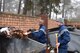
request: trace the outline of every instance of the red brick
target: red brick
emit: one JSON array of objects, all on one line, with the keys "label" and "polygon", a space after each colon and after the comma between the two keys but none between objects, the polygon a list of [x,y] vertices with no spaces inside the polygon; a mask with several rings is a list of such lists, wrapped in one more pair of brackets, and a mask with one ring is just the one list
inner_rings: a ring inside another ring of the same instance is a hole
[{"label": "red brick", "polygon": [[[2,13],[0,16],[0,26],[12,26],[23,30],[26,31],[31,28],[33,27],[34,28],[38,29],[39,28],[38,21],[41,19],[39,18],[34,18],[25,16],[21,16],[12,14]],[[50,20],[49,18],[48,23],[48,29],[56,27],[60,24],[59,23],[53,20]]]}]

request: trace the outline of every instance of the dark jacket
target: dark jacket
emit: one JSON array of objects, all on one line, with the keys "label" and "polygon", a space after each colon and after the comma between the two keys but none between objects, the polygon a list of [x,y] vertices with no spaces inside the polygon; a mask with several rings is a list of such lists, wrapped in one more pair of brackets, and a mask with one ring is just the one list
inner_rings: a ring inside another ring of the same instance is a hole
[{"label": "dark jacket", "polygon": [[46,27],[44,25],[40,25],[40,27],[38,31],[36,32],[32,32],[32,36],[36,38],[36,42],[37,41],[44,44],[45,42],[46,44],[46,36],[45,38],[46,34]]},{"label": "dark jacket", "polygon": [[59,48],[66,49],[67,49],[68,45],[67,47],[69,40],[70,42],[70,35],[69,37],[70,34],[66,27],[67,26],[61,25],[59,30],[59,34],[58,41],[60,44]]}]

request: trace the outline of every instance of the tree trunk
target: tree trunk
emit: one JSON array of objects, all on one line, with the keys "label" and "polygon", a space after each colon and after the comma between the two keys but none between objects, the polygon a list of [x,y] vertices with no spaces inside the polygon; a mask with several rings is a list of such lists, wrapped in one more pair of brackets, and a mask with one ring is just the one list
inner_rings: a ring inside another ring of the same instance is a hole
[{"label": "tree trunk", "polygon": [[50,13],[49,18],[51,18],[51,14],[52,8],[52,3],[50,1]]},{"label": "tree trunk", "polygon": [[43,0],[43,6],[42,4],[41,14],[47,14],[47,1],[45,0]]},{"label": "tree trunk", "polygon": [[5,0],[3,0],[3,13],[5,10]]},{"label": "tree trunk", "polygon": [[35,16],[36,14],[36,0],[33,1],[32,10],[32,16]]},{"label": "tree trunk", "polygon": [[0,0],[0,11],[1,13],[1,8],[2,0]]},{"label": "tree trunk", "polygon": [[32,11],[32,16],[34,16],[34,6],[33,4]]},{"label": "tree trunk", "polygon": [[23,9],[23,14],[26,15],[27,13],[27,11],[25,7]]},{"label": "tree trunk", "polygon": [[21,8],[21,1],[23,0],[20,0],[19,3],[18,14],[20,14]]},{"label": "tree trunk", "polygon": [[28,0],[24,0],[24,4],[23,13],[25,16],[27,13],[27,4],[25,4],[29,1]]},{"label": "tree trunk", "polygon": [[57,12],[56,14],[56,21],[57,19]]},{"label": "tree trunk", "polygon": [[62,11],[62,18],[64,18],[64,12],[65,4],[65,0],[63,0],[64,3]]}]

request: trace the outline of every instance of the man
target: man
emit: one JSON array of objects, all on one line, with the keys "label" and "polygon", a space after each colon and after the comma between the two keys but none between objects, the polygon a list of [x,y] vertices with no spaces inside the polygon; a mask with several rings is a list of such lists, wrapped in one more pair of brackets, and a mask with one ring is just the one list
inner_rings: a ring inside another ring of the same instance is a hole
[{"label": "man", "polygon": [[38,31],[29,32],[25,33],[26,35],[30,33],[31,33],[32,37],[36,39],[36,41],[40,42],[41,43],[45,44],[47,39],[46,38],[46,27],[44,25],[44,21],[43,20],[39,20],[39,26],[40,26]]},{"label": "man", "polygon": [[65,25],[64,24],[64,19],[62,18],[60,18],[59,22],[61,22],[60,26],[59,27],[59,34],[57,35],[59,35],[58,39],[58,43],[55,45],[57,45],[59,49],[58,53],[67,53],[68,43],[70,40],[70,35],[69,37],[70,34]]}]

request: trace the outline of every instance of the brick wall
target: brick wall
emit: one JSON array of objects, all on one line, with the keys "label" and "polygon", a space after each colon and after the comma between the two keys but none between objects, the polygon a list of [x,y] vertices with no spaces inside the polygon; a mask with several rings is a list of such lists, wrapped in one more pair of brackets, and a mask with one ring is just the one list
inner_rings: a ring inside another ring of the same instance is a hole
[{"label": "brick wall", "polygon": [[28,30],[28,29],[33,27],[34,28],[38,29],[39,25],[38,27],[38,22],[39,18],[33,18],[26,16],[21,15],[17,15],[5,13],[1,13],[0,16],[0,26],[9,26],[16,27],[17,28],[25,31]]},{"label": "brick wall", "polygon": [[77,28],[80,28],[80,22],[66,22],[66,25],[70,25]]},{"label": "brick wall", "polygon": [[[7,13],[0,13],[0,26],[8,26],[15,27],[24,31],[26,31],[31,28],[34,27],[32,28],[38,29],[39,27],[38,22],[40,19],[40,17],[36,17],[36,18],[22,15],[18,15]],[[57,27],[59,24],[59,23],[53,20],[48,19],[48,29]]]},{"label": "brick wall", "polygon": [[58,27],[61,23],[57,22],[54,20],[48,19],[48,29],[54,28]]}]

